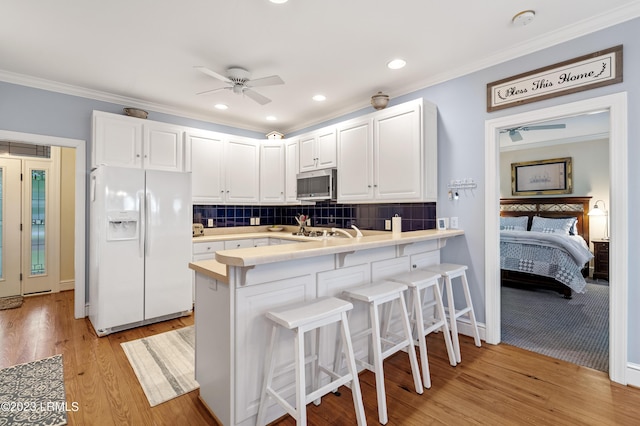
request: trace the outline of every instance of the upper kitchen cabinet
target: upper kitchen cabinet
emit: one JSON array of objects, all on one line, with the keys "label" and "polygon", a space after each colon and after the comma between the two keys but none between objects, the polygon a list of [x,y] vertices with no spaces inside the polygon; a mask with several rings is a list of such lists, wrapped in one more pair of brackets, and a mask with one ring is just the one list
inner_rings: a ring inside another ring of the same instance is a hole
[{"label": "upper kitchen cabinet", "polygon": [[338,162],[337,179],[338,202],[348,201],[353,202],[373,202],[373,119],[366,117],[347,121],[339,124],[337,130],[337,158]]},{"label": "upper kitchen cabinet", "polygon": [[285,202],[285,179],[286,173],[285,150],[285,145],[281,142],[263,142],[260,147],[260,201],[266,203],[281,203]]},{"label": "upper kitchen cabinet", "polygon": [[337,163],[336,154],[336,129],[333,125],[304,135],[299,138],[299,172],[304,172],[328,168],[336,167]]},{"label": "upper kitchen cabinet", "polygon": [[299,172],[299,146],[296,140],[285,141],[285,201],[288,203],[300,203],[297,199],[297,175]]},{"label": "upper kitchen cabinet", "polygon": [[111,166],[173,171],[183,171],[184,130],[182,127],[125,116],[97,111],[93,112],[93,125],[92,166],[105,165]]},{"label": "upper kitchen cabinet", "polygon": [[260,198],[259,190],[260,174],[260,145],[259,141],[252,139],[248,139],[230,136],[225,145],[225,199],[226,202],[239,204],[258,203]]},{"label": "upper kitchen cabinet", "polygon": [[143,124],[144,135],[143,140],[143,160],[144,168],[148,169],[170,171],[183,171],[184,137],[184,128],[180,126],[150,121]]},{"label": "upper kitchen cabinet", "polygon": [[382,110],[338,125],[338,202],[404,202],[435,201],[437,197],[437,119],[436,107],[419,99]]},{"label": "upper kitchen cabinet", "polygon": [[142,167],[143,127],[143,120],[131,117],[97,111],[93,111],[92,167],[103,165],[136,168]]},{"label": "upper kitchen cabinet", "polygon": [[216,204],[224,202],[226,192],[224,182],[225,178],[224,171],[224,148],[225,142],[224,135],[212,132],[192,130],[188,130],[185,135],[185,149],[186,153],[185,170],[192,172],[192,195],[194,204]]},{"label": "upper kitchen cabinet", "polygon": [[260,145],[257,141],[214,132],[195,129],[187,129],[185,137],[186,144],[185,149],[186,153],[185,170],[192,172],[192,195],[194,204],[236,204],[259,203],[259,177]]}]

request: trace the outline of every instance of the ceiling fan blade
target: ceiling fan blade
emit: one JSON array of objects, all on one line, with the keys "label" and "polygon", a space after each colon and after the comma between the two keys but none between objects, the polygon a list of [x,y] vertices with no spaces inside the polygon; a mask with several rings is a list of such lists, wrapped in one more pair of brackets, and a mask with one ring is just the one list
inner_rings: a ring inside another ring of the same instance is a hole
[{"label": "ceiling fan blade", "polygon": [[552,124],[548,125],[540,125],[528,126],[522,127],[522,130],[529,131],[527,130],[532,130],[553,129],[561,129],[566,128],[566,124]]},{"label": "ceiling fan blade", "polygon": [[523,138],[522,136],[517,129],[512,129],[510,130],[509,131],[509,136],[512,142],[515,142],[523,140]]},{"label": "ceiling fan blade", "polygon": [[279,76],[275,75],[271,76],[248,81],[247,84],[248,87],[256,87],[273,85],[277,85],[284,84],[284,82]]},{"label": "ceiling fan blade", "polygon": [[195,66],[194,68],[199,71],[207,75],[222,81],[225,82],[229,83],[232,81],[228,79],[228,78],[217,73],[205,67],[201,66]]},{"label": "ceiling fan blade", "polygon": [[249,88],[244,88],[243,93],[253,100],[262,105],[264,105],[270,102],[272,100],[254,91]]},{"label": "ceiling fan blade", "polygon": [[209,94],[223,90],[229,90],[233,88],[231,87],[221,87],[223,88],[219,88],[196,93],[196,95],[200,95]]}]

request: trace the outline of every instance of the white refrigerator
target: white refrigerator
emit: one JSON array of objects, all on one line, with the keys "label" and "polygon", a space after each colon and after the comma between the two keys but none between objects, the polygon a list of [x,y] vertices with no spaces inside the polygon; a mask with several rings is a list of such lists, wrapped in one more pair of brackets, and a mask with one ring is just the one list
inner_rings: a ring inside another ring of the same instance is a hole
[{"label": "white refrigerator", "polygon": [[91,172],[90,189],[89,318],[97,334],[101,336],[117,331],[188,314],[192,309],[192,274],[187,265],[191,261],[192,233],[191,173],[184,173],[100,166]]}]

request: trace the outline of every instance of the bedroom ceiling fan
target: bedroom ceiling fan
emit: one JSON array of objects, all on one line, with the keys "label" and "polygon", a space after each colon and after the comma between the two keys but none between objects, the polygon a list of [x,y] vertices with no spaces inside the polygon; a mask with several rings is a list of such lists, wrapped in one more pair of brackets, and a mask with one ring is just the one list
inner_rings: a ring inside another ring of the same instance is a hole
[{"label": "bedroom ceiling fan", "polygon": [[541,130],[556,129],[561,129],[566,128],[566,124],[551,124],[547,125],[543,125],[523,126],[507,129],[501,130],[501,133],[508,133],[511,141],[515,142],[523,140],[523,138],[520,132],[523,131]]},{"label": "bedroom ceiling fan", "polygon": [[230,86],[205,91],[198,93],[198,95],[214,93],[223,90],[230,90],[234,93],[239,94],[243,94],[263,106],[272,100],[264,96],[253,90],[254,87],[259,87],[284,84],[284,81],[280,77],[276,75],[255,79],[250,79],[251,74],[245,69],[238,67],[232,67],[227,69],[226,76],[217,73],[203,66],[197,66],[194,68],[207,75],[229,84]]}]

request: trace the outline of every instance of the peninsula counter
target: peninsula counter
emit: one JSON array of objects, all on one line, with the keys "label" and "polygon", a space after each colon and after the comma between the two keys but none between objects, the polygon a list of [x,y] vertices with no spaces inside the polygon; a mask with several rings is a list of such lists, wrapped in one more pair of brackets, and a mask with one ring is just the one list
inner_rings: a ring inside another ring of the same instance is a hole
[{"label": "peninsula counter", "polygon": [[[196,271],[195,324],[196,328],[196,352],[195,369],[196,379],[200,385],[200,399],[223,425],[254,425],[258,408],[262,383],[264,358],[270,334],[270,324],[265,317],[266,311],[288,304],[307,301],[324,296],[340,296],[343,290],[418,268],[439,263],[441,249],[449,238],[464,235],[462,230],[427,230],[406,232],[395,236],[391,233],[377,234],[356,238],[315,238],[299,243],[218,251],[214,260],[190,263],[190,268]],[[282,367],[293,361],[293,336],[282,333],[284,337],[276,355]],[[356,306],[350,318],[350,327],[354,330],[365,328],[368,313]],[[271,405],[266,419],[271,422],[286,413],[279,405]],[[356,357],[363,358],[368,353],[367,341],[354,342]],[[280,376],[276,387],[284,386],[294,381],[293,372]],[[321,338],[331,347],[335,334],[332,330]],[[320,353],[323,360],[333,360],[334,354],[330,349]]]}]

